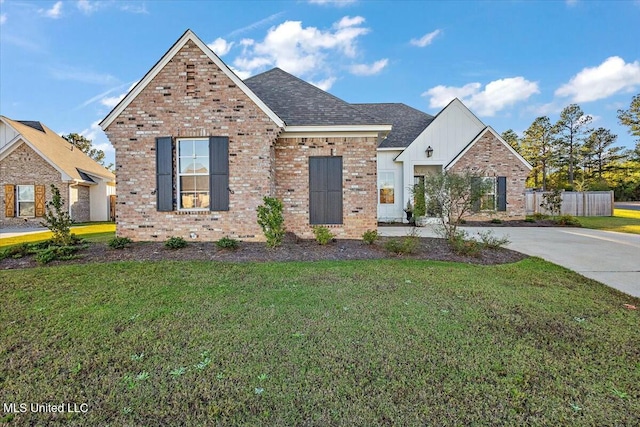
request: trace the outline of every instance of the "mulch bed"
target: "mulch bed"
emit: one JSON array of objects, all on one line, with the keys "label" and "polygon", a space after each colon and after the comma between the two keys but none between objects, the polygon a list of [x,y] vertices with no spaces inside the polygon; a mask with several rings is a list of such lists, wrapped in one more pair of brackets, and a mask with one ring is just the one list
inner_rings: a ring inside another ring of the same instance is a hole
[{"label": "mulch bed", "polygon": [[[163,242],[137,242],[124,249],[119,250],[111,249],[104,243],[92,243],[78,253],[78,257],[71,260],[50,262],[47,266],[74,264],[100,263],[124,261],[151,261],[168,260],[189,261],[193,260],[235,262],[267,262],[340,260],[391,259],[417,259],[460,262],[486,265],[510,263],[525,259],[526,255],[507,249],[483,249],[478,257],[461,256],[452,251],[443,239],[433,238],[419,238],[419,246],[412,255],[395,255],[384,249],[384,243],[390,237],[382,237],[374,245],[367,245],[361,240],[337,240],[325,246],[320,245],[314,240],[286,240],[282,246],[272,249],[267,247],[264,243],[252,242],[241,242],[237,250],[221,249],[212,242],[190,242],[185,248],[174,250],[165,248]],[[0,269],[19,269],[39,266],[32,255],[24,258],[0,260]]]}]

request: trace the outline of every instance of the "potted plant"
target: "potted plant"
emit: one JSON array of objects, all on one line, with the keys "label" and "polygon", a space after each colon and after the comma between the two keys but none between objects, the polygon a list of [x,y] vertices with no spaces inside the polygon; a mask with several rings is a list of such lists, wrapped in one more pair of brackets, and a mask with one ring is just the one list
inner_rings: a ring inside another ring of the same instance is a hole
[{"label": "potted plant", "polygon": [[406,214],[406,218],[408,222],[411,222],[411,220],[413,213],[413,207],[410,200],[407,202],[406,209],[405,207],[404,211]]}]

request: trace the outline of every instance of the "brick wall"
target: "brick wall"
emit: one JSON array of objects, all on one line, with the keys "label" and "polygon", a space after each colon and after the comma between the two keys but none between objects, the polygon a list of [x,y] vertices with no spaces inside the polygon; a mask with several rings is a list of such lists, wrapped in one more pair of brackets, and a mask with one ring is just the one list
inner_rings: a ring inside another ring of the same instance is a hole
[{"label": "brick wall", "polygon": [[61,180],[61,174],[27,145],[23,143],[10,154],[0,162],[0,228],[20,228],[41,227],[40,223],[43,219],[33,217],[27,218],[21,217],[5,218],[5,213],[4,206],[5,201],[4,184],[23,185],[45,185],[45,193],[47,202],[51,201],[51,195],[50,184],[54,184],[60,191],[62,197],[65,201],[65,210],[66,210],[69,196],[68,185]]},{"label": "brick wall", "polygon": [[[263,196],[274,194],[275,163],[273,146],[281,130],[192,42],[188,42],[111,124],[105,132],[116,149],[117,179],[117,234],[137,240],[164,240],[171,236],[180,236],[188,239],[193,232],[198,240],[213,241],[225,236],[245,240],[265,240],[261,230],[257,224],[256,207],[262,203]],[[229,187],[234,192],[230,196],[229,211],[213,212],[160,212],[156,211],[155,138],[160,136],[189,137],[229,136]]]},{"label": "brick wall", "polygon": [[76,200],[72,203],[70,211],[71,217],[75,222],[86,222],[90,221],[90,188],[86,186],[75,186],[76,196]]},{"label": "brick wall", "polygon": [[525,183],[530,170],[502,143],[497,138],[491,131],[487,130],[480,138],[450,170],[457,173],[467,170],[486,176],[507,176],[507,212],[483,212],[474,214],[473,217],[525,217],[525,201],[524,197]]},{"label": "brick wall", "polygon": [[283,201],[284,209],[285,225],[288,230],[303,238],[313,238],[312,227],[309,223],[309,156],[343,156],[343,224],[328,226],[337,238],[360,238],[366,230],[377,229],[377,201],[376,156],[377,138],[371,137],[334,138],[279,138],[275,147],[276,157],[276,193],[278,198]]}]

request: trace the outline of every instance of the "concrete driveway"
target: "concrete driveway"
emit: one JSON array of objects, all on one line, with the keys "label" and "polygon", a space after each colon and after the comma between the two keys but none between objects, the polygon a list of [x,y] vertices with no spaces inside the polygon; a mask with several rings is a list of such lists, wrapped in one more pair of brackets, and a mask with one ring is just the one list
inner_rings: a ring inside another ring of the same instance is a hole
[{"label": "concrete driveway", "polygon": [[[507,236],[511,242],[507,247],[526,254],[539,257],[577,272],[584,276],[598,281],[635,297],[640,297],[640,235],[579,228],[510,227],[463,227],[472,237],[485,230],[491,230],[496,237]],[[410,229],[406,227],[380,227],[378,230],[381,236],[399,236],[406,235]],[[430,237],[435,235],[431,227],[418,228],[420,235]]]}]

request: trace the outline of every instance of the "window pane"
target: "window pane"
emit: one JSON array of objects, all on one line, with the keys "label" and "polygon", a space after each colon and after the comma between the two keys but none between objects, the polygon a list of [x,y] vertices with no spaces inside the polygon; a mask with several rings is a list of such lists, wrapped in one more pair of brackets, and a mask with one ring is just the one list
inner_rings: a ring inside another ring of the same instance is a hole
[{"label": "window pane", "polygon": [[209,208],[209,193],[207,192],[198,192],[195,196],[195,207],[198,208]]},{"label": "window pane", "polygon": [[204,191],[208,192],[209,190],[209,176],[195,176],[196,188],[194,188],[198,191]]},{"label": "window pane", "polygon": [[180,188],[181,192],[184,192],[195,191],[197,187],[196,186],[196,178],[198,177],[192,176],[181,176],[180,179]]},{"label": "window pane", "polygon": [[190,192],[181,192],[180,203],[180,209],[190,209],[195,207],[195,203],[197,198],[195,194]]},{"label": "window pane", "polygon": [[394,204],[394,172],[381,172],[378,178],[379,194],[380,204]]},{"label": "window pane", "polygon": [[180,140],[179,143],[179,156],[182,157],[190,156],[191,158],[193,155],[193,141],[191,140]]},{"label": "window pane", "polygon": [[206,140],[198,140],[194,141],[194,155],[198,157],[208,157],[209,153],[209,142]]},{"label": "window pane", "polygon": [[33,202],[21,202],[18,204],[19,212],[19,216],[35,216],[35,203]]},{"label": "window pane", "polygon": [[35,200],[34,195],[34,186],[25,185],[21,185],[19,186],[18,187],[18,200],[21,201],[33,201]]}]

